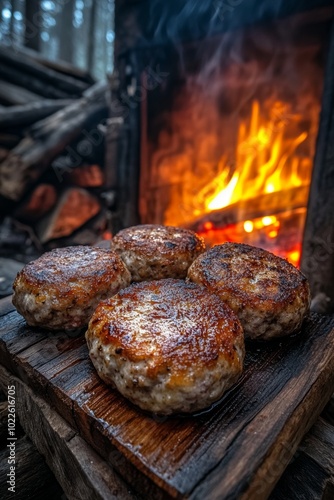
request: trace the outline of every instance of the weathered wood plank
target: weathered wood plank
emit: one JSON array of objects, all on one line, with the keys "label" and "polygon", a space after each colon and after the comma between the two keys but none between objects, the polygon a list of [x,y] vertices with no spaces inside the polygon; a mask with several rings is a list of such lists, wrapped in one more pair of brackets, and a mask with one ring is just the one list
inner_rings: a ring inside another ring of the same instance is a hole
[{"label": "weathered wood plank", "polygon": [[299,450],[302,451],[319,464],[329,475],[334,477],[334,427],[326,422],[323,418],[319,418],[301,444]]},{"label": "weathered wood plank", "polygon": [[333,285],[334,275],[334,227],[332,221],[332,216],[334,209],[334,198],[332,194],[334,187],[334,21],[333,19],[329,43],[327,59],[327,66],[324,79],[325,85],[323,95],[318,138],[313,170],[303,242],[301,265],[302,270],[309,280],[313,298],[320,294],[324,295],[328,300],[324,302],[328,313],[334,311],[334,289]]},{"label": "weathered wood plank", "polygon": [[15,380],[17,395],[17,410],[21,423],[27,434],[31,436],[40,453],[44,456],[48,464],[52,469],[69,499],[88,498],[94,500],[105,500],[114,499],[125,500],[134,498],[129,489],[118,476],[75,432],[51,407],[40,398],[36,397],[26,385],[19,380]]},{"label": "weathered wood plank", "polygon": [[334,374],[332,369],[334,361],[334,319],[314,314],[306,321],[301,334],[278,342],[263,344],[248,344],[244,374],[238,384],[211,410],[198,416],[161,419],[141,412],[99,380],[89,359],[83,336],[71,340],[63,333],[53,334],[26,327],[16,312],[2,318],[7,327],[0,329],[0,357],[13,366],[19,377],[39,391],[80,433],[82,437],[138,491],[149,492],[155,499],[159,495],[177,498],[218,498],[255,497],[260,488],[264,498],[268,496],[296,449],[302,437],[329,399],[334,388]]},{"label": "weathered wood plank", "polygon": [[0,300],[0,317],[7,315],[10,311],[11,312],[15,310],[15,308],[12,303],[12,299],[11,294],[10,296],[3,298],[5,299]]},{"label": "weathered wood plank", "polygon": [[16,467],[15,474],[15,493],[8,491],[7,476],[9,471],[7,462],[8,456],[8,449],[0,450],[0,496],[2,500],[25,500],[29,499],[40,500],[58,500],[62,498],[63,492],[44,460],[30,440],[27,436],[23,436],[16,441],[15,448]]}]

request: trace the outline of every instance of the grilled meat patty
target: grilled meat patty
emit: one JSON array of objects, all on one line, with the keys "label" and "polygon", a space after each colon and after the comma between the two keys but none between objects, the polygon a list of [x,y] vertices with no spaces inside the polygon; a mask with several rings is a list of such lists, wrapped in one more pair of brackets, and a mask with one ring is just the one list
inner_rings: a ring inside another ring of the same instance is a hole
[{"label": "grilled meat patty", "polygon": [[169,226],[153,225],[139,225],[122,230],[113,237],[111,244],[111,248],[119,254],[129,270],[132,277],[132,281],[137,282],[149,280],[168,278],[178,278],[182,279],[186,277],[188,268],[195,258],[200,254],[205,251],[205,245],[203,240],[192,231],[184,229]]},{"label": "grilled meat patty", "polygon": [[168,279],[133,284],[110,299],[99,304],[90,322],[86,335],[90,357],[100,377],[139,407],[150,412],[167,415],[176,412],[193,412],[205,408],[219,399],[226,390],[237,380],[242,370],[244,354],[244,342],[242,328],[238,319],[231,309],[217,297],[204,288],[181,280]]},{"label": "grilled meat patty", "polygon": [[300,328],[303,320],[309,310],[310,300],[310,290],[307,280],[299,270],[285,260],[262,249],[243,244],[231,243],[226,243],[214,247],[197,258],[188,270],[188,278],[193,282],[207,287],[207,289],[219,296],[225,303],[229,305],[238,316],[244,329],[245,336],[254,339],[266,339],[288,335],[294,332]]},{"label": "grilled meat patty", "polygon": [[87,325],[90,318],[99,302],[113,295],[123,288],[129,285],[131,277],[129,272],[118,255],[110,251],[99,248],[84,246],[74,246],[55,250],[46,253],[36,260],[28,264],[18,273],[13,286],[14,290],[13,303],[18,311],[26,320],[29,325],[44,327],[51,329],[76,329]]}]

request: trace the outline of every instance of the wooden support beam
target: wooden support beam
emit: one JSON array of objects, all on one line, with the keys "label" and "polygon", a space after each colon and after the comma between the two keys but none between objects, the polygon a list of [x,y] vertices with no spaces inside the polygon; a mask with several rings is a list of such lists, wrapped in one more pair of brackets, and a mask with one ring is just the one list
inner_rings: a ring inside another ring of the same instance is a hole
[{"label": "wooden support beam", "polygon": [[311,186],[309,197],[307,217],[305,227],[301,264],[301,269],[309,280],[312,294],[314,298],[322,298],[319,302],[322,312],[334,312],[334,226],[333,222],[334,212],[334,83],[334,20],[332,25],[328,52],[327,67],[325,73],[325,82],[322,103],[322,109]]}]

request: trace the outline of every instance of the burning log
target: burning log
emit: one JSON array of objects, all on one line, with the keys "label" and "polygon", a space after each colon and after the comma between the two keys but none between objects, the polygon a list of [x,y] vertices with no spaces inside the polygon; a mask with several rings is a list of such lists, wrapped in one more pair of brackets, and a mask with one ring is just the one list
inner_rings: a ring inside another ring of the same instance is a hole
[{"label": "burning log", "polygon": [[[14,70],[18,70],[25,75],[30,75],[32,79],[30,81],[36,82],[38,80],[44,82],[45,85],[64,92],[64,95],[76,97],[81,96],[84,91],[89,87],[89,84],[67,75],[58,72],[53,69],[44,66],[32,58],[22,54],[18,51],[13,51],[12,49],[4,47],[0,47],[0,64],[2,64],[8,68],[14,68],[11,78],[16,78],[17,72]],[[7,74],[11,73],[9,70]]]},{"label": "burning log", "polygon": [[237,203],[228,206],[219,210],[216,210],[202,216],[186,226],[196,232],[200,232],[204,229],[205,224],[209,222],[213,223],[215,227],[222,227],[244,221],[250,219],[250,220],[263,217],[269,214],[276,214],[295,209],[305,207],[307,204],[309,186],[302,186],[282,191],[276,192],[268,194],[264,194],[253,199],[242,200]]},{"label": "burning log", "polygon": [[41,101],[33,102],[23,105],[0,109],[0,129],[6,130],[10,127],[19,127],[29,125],[43,119],[72,104],[73,100],[45,100]]},{"label": "burning log", "polygon": [[25,137],[11,152],[0,165],[0,193],[5,197],[15,201],[19,200],[30,186],[62,151],[78,137],[82,131],[92,126],[107,108],[105,96],[107,85],[98,83],[94,86],[84,97],[31,127],[29,136]]}]

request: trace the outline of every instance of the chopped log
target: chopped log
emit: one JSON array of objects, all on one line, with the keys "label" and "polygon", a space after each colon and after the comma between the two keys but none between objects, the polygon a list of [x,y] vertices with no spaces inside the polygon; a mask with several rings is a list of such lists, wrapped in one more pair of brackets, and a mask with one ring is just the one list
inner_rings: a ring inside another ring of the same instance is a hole
[{"label": "chopped log", "polygon": [[38,95],[23,88],[8,82],[0,80],[0,102],[4,104],[11,105],[18,105],[27,104],[36,101],[40,101],[42,98]]},{"label": "chopped log", "polygon": [[41,64],[46,67],[54,70],[65,75],[67,75],[80,80],[90,85],[94,85],[95,81],[88,71],[85,70],[72,65],[67,62],[58,59],[55,61],[50,60],[45,58],[41,53],[26,47],[20,46],[22,47],[15,47],[15,51],[27,59],[32,59],[32,60]]},{"label": "chopped log", "polygon": [[53,185],[49,184],[39,184],[33,191],[30,195],[27,200],[22,203],[14,212],[14,217],[21,221],[29,223],[34,223],[49,212],[55,205],[57,200],[57,194],[56,190]]},{"label": "chopped log", "polygon": [[33,75],[65,92],[69,95],[74,96],[79,96],[87,89],[88,85],[84,82],[70,76],[62,74],[52,69],[46,67],[31,58],[24,56],[18,52],[2,46],[0,48],[0,61],[11,67],[17,68],[21,71],[28,74]]},{"label": "chopped log", "polygon": [[[59,240],[53,240],[44,247],[47,249],[51,249],[56,248],[59,246],[86,245],[94,246],[94,245],[103,238],[103,235],[106,229],[108,223],[107,218],[108,216],[106,211],[102,209],[99,213],[76,230],[70,235]],[[110,241],[109,246],[110,248]]]},{"label": "chopped log", "polygon": [[32,136],[36,139],[42,139],[46,137],[51,133],[57,130],[62,123],[78,117],[78,113],[86,108],[88,104],[94,104],[96,105],[100,103],[104,105],[106,104],[106,92],[107,88],[106,84],[102,84],[99,82],[92,87],[89,92],[85,92],[82,99],[75,101],[70,105],[51,116],[34,124],[29,131]]},{"label": "chopped log", "polygon": [[199,218],[186,226],[195,231],[203,230],[204,223],[211,222],[217,227],[222,227],[250,219],[255,219],[270,214],[276,214],[299,208],[306,207],[308,196],[308,186],[295,187],[288,190],[262,195],[254,199],[242,200],[219,210],[215,210]]},{"label": "chopped log", "polygon": [[99,187],[103,185],[104,179],[102,170],[99,165],[94,164],[92,165],[84,165],[80,167],[74,169],[66,176],[71,182],[80,187]]},{"label": "chopped log", "polygon": [[73,96],[67,92],[59,89],[53,84],[45,81],[35,76],[25,72],[23,72],[19,69],[7,65],[7,64],[0,61],[0,70],[1,78],[6,81],[10,82],[16,85],[24,88],[28,88],[30,91],[35,93],[46,98],[55,99],[65,99]]},{"label": "chopped log", "polygon": [[74,101],[66,99],[68,100],[47,100],[39,101],[17,106],[13,106],[6,109],[0,109],[0,129],[8,129],[8,127],[20,127],[29,125],[45,118],[70,105]]},{"label": "chopped log", "polygon": [[44,218],[37,227],[37,233],[41,242],[45,243],[51,240],[64,237],[71,234],[99,212],[101,208],[99,201],[95,197],[85,190],[80,188],[71,188],[64,191],[55,208],[50,215]]},{"label": "chopped log", "polygon": [[83,97],[64,109],[35,124],[37,129],[30,136],[26,137],[17,145],[0,165],[0,194],[7,198],[18,201],[30,186],[62,151],[78,137],[83,130],[88,130],[106,114],[106,107],[105,96],[106,84],[102,88],[99,84],[97,94],[93,92],[90,97]]},{"label": "chopped log", "polygon": [[15,147],[20,141],[21,140],[21,136],[12,134],[4,133],[0,133],[0,147],[4,147],[6,149],[11,149]]},{"label": "chopped log", "polygon": [[[9,152],[9,150],[5,148],[0,147],[0,163],[6,158]],[[1,145],[1,140],[0,143]]]}]

